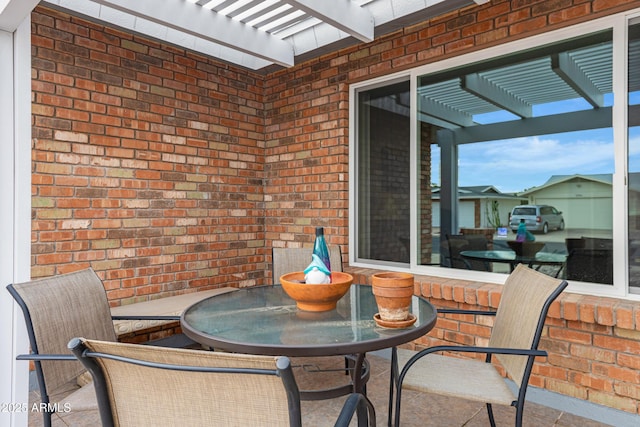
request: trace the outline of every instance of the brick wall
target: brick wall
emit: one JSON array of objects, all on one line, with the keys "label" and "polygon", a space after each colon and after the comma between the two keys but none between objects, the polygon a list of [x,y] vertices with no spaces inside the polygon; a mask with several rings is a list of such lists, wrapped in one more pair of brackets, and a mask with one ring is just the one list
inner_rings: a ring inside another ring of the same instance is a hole
[{"label": "brick wall", "polygon": [[[639,0],[494,1],[486,5],[468,7],[379,38],[371,43],[349,48],[264,76],[39,6],[33,14],[33,277],[46,276],[90,265],[103,277],[112,305],[205,287],[255,285],[270,281],[268,250],[273,246],[299,246],[312,243],[315,225],[324,225],[328,243],[340,245],[346,260],[348,253],[348,124],[348,90],[351,83],[638,6]],[[536,368],[533,384],[637,414],[639,408],[640,303],[566,294],[551,312],[544,344],[551,356]],[[440,304],[496,307],[500,286],[421,277],[421,293]],[[416,345],[425,345],[445,339],[454,342],[485,341],[489,328],[478,319],[442,320],[435,331]],[[355,280],[367,280],[364,273]]]},{"label": "brick wall", "polygon": [[123,303],[195,288],[212,288],[224,285],[247,286],[264,283],[264,206],[263,202],[264,138],[263,77],[212,60],[40,7],[32,14],[33,76],[33,277],[47,276],[91,265],[104,279],[110,300]]}]

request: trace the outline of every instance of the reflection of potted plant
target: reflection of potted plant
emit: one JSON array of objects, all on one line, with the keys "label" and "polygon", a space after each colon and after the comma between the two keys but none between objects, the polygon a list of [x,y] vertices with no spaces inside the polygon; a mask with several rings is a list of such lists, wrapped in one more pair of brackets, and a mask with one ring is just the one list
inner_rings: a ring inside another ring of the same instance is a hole
[{"label": "reflection of potted plant", "polygon": [[488,204],[485,205],[485,215],[487,222],[489,226],[495,229],[499,228],[503,226],[500,219],[499,208],[499,203],[496,199],[490,202],[490,209]]},{"label": "reflection of potted plant", "polygon": [[485,215],[488,225],[496,231],[498,235],[502,237],[506,237],[508,233],[508,229],[507,226],[501,223],[499,209],[499,203],[496,199],[490,202],[490,210],[489,208],[489,204],[485,204]]}]

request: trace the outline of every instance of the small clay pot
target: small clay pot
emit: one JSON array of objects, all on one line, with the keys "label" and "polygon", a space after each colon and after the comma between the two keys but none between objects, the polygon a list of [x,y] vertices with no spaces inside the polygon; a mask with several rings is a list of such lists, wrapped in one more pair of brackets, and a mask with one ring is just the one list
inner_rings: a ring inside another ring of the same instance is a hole
[{"label": "small clay pot", "polygon": [[372,290],[378,306],[380,318],[384,321],[391,322],[399,322],[407,320],[409,316],[409,309],[411,305],[411,300],[414,293],[414,276],[408,273],[396,272],[385,272],[372,275]]}]

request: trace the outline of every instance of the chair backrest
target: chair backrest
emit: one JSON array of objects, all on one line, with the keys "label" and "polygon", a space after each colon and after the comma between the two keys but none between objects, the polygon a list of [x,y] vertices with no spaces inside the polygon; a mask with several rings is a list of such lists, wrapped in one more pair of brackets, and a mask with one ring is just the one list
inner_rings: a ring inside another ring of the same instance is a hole
[{"label": "chair backrest", "polygon": [[[519,264],[506,280],[502,293],[489,343],[490,347],[529,349],[537,349],[548,310],[551,304],[566,287],[568,282],[556,279]],[[519,387],[523,385],[523,379],[527,381],[534,358],[510,355],[495,355],[511,378],[517,383]]]},{"label": "chair backrest", "polygon": [[[278,248],[274,247],[272,250],[273,278],[273,283],[278,285],[280,277],[284,274],[297,271],[302,271],[310,264],[311,260],[312,248]],[[328,245],[331,267],[332,271],[337,271],[342,272],[343,270],[341,250],[339,246],[335,245]]]},{"label": "chair backrest", "polygon": [[476,260],[464,260],[460,254],[460,252],[467,250],[488,250],[488,241],[485,235],[475,235],[477,234],[465,235],[460,234],[450,235],[446,234],[446,238],[448,245],[450,263],[450,267],[461,269],[469,269],[483,271],[489,271],[489,266],[484,262]]},{"label": "chair backrest", "polygon": [[135,427],[144,425],[165,426],[214,426],[218,425],[239,426],[297,426],[301,425],[300,396],[288,358],[282,357],[248,355],[180,349],[172,349],[143,345],[97,341],[78,338],[69,342],[69,347],[93,375],[103,426]]},{"label": "chair backrest", "polygon": [[[67,354],[71,357],[67,344],[72,337],[85,336],[107,341],[115,341],[116,337],[105,289],[100,279],[91,268],[80,271],[11,285],[7,288],[22,309],[26,323],[32,352],[39,354]],[[40,384],[42,393],[50,394],[59,387],[73,380],[86,370],[76,361],[35,361],[36,368],[44,378],[44,384]]]},{"label": "chair backrest", "polygon": [[573,280],[606,284],[613,284],[613,249],[607,249],[575,248],[570,251],[567,257],[566,264],[566,279]]},{"label": "chair backrest", "polygon": [[571,238],[565,239],[568,255],[566,262],[566,279],[571,280],[609,284],[613,284],[613,252],[611,239],[582,237],[581,239]]}]

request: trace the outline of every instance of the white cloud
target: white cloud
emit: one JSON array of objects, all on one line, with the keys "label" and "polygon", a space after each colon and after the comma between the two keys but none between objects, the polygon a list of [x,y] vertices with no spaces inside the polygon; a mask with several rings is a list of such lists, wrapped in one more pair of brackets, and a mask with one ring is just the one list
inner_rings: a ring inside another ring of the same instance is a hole
[{"label": "white cloud", "polygon": [[[542,185],[553,175],[590,174],[613,173],[614,158],[613,145],[610,128],[601,131],[575,132],[563,134],[531,137],[464,145],[459,148],[459,172],[460,186],[493,184],[502,192],[517,192],[535,186]],[[640,146],[633,149],[640,154]]]}]

